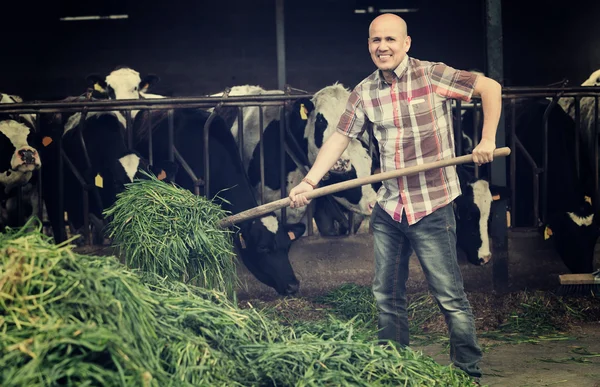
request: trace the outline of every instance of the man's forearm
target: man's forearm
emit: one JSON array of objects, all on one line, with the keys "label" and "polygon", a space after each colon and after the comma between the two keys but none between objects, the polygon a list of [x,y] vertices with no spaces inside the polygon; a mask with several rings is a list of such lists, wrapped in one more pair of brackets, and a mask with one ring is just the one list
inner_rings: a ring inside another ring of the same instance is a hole
[{"label": "man's forearm", "polygon": [[306,176],[306,178],[316,183],[318,183],[326,173],[330,170],[340,157],[352,139],[336,131],[332,134],[322,146],[312,167]]},{"label": "man's forearm", "polygon": [[484,83],[481,88],[480,93],[484,118],[482,134],[482,139],[486,139],[495,142],[496,140],[496,133],[501,113],[502,105],[502,93],[500,84],[489,78],[480,79],[484,81]]}]

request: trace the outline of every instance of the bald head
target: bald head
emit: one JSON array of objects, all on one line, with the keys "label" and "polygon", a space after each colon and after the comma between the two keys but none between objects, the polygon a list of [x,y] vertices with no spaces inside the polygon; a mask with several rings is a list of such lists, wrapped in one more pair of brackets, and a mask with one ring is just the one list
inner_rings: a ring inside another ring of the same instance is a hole
[{"label": "bald head", "polygon": [[407,26],[405,20],[394,14],[382,14],[372,21],[369,28],[369,52],[374,63],[381,72],[387,81],[391,82],[393,78],[393,72],[402,62],[410,48],[411,40],[407,33]]},{"label": "bald head", "polygon": [[382,29],[396,32],[398,35],[405,37],[407,36],[407,25],[405,21],[400,17],[394,14],[387,13],[377,16],[371,23],[369,27],[369,37],[372,37],[374,32]]}]

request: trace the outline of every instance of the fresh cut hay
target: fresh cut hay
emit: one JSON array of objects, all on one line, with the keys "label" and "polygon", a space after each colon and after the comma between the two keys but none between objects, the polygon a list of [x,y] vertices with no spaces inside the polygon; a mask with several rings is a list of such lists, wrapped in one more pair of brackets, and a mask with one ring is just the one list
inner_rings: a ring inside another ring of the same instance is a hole
[{"label": "fresh cut hay", "polygon": [[161,181],[149,174],[147,179],[140,179],[128,184],[123,192],[117,195],[117,199],[114,205],[104,212],[109,219],[109,236],[120,250],[127,266],[168,278],[196,284],[200,286],[232,294],[237,283],[235,256],[233,250],[232,231],[218,227],[218,222],[229,214],[217,203],[172,184]]},{"label": "fresh cut hay", "polygon": [[98,257],[76,254],[68,244],[55,245],[41,233],[40,226],[33,232],[19,230],[0,236],[0,385],[5,387],[24,386],[379,386],[470,386],[469,378],[461,371],[449,366],[442,366],[417,352],[354,339],[352,323],[324,324],[295,330],[271,320],[255,309],[242,310],[230,301],[224,293],[188,285],[149,273],[129,271],[113,257]]}]

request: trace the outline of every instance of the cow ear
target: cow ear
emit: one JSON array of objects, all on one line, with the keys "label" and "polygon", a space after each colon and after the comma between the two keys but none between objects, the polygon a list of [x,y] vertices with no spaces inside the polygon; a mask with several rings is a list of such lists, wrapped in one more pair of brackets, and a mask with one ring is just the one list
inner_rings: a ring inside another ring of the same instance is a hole
[{"label": "cow ear", "polygon": [[303,223],[297,223],[293,224],[287,224],[285,225],[285,229],[290,240],[293,241],[297,239],[305,233],[306,227]]},{"label": "cow ear", "polygon": [[489,188],[492,195],[492,199],[495,201],[502,199],[506,199],[510,198],[510,190],[508,187],[504,187],[493,185],[490,184]]},{"label": "cow ear", "polygon": [[165,160],[152,166],[150,171],[156,176],[158,180],[165,181],[174,181],[178,170],[178,164],[170,161]]},{"label": "cow ear", "polygon": [[107,93],[106,89],[107,85],[104,79],[103,80],[100,76],[93,74],[91,75],[90,75],[86,78],[88,87],[92,89],[93,89],[94,93],[106,94]]},{"label": "cow ear", "polygon": [[148,75],[142,79],[139,85],[139,92],[141,92],[145,93],[154,85],[160,81],[159,77],[155,75]]},{"label": "cow ear", "polygon": [[301,120],[306,121],[311,112],[314,110],[314,104],[308,98],[302,98],[295,101],[292,108],[295,115],[299,116]]}]

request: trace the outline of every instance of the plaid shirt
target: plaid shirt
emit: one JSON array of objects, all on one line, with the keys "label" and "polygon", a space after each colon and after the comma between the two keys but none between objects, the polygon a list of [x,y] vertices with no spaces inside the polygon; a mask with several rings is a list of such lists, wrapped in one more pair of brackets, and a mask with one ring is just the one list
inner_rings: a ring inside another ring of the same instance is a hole
[{"label": "plaid shirt", "polygon": [[[471,99],[477,75],[466,71],[456,70],[444,64],[422,61],[406,56],[394,72],[394,80],[389,85],[378,70],[362,81],[351,93],[346,109],[336,130],[352,138],[359,136],[364,129],[366,119],[373,123],[374,135],[379,143],[381,167],[383,172],[455,157],[451,99],[460,99],[467,102]],[[410,225],[448,204],[461,194],[460,186],[455,165],[385,181],[378,193],[378,204],[397,221],[401,221],[403,209]]]}]

